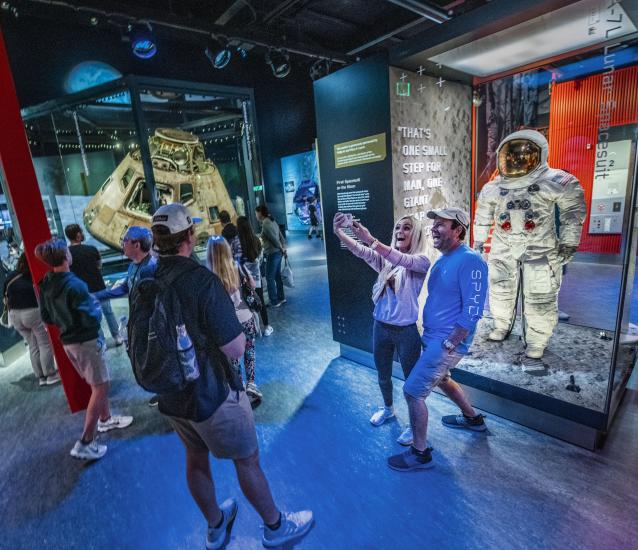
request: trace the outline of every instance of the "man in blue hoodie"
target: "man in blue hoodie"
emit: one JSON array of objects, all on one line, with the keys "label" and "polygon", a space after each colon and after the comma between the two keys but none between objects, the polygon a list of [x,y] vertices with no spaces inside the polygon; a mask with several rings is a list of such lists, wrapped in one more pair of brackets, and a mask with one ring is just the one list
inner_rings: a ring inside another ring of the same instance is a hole
[{"label": "man in blue hoodie", "polygon": [[111,415],[108,397],[110,375],[104,359],[105,345],[103,338],[99,336],[102,313],[98,302],[90,295],[86,284],[70,271],[72,257],[66,243],[61,240],[53,239],[37,245],[35,252],[36,257],[52,269],[39,284],[40,294],[40,309],[43,321],[48,324],[55,324],[60,330],[60,338],[66,353],[77,372],[91,387],[91,397],[87,408],[82,436],[75,444],[70,453],[75,458],[86,460],[95,460],[101,458],[107,452],[107,446],[98,442],[95,437],[96,431],[103,432],[129,426],[133,420],[132,416]]}]

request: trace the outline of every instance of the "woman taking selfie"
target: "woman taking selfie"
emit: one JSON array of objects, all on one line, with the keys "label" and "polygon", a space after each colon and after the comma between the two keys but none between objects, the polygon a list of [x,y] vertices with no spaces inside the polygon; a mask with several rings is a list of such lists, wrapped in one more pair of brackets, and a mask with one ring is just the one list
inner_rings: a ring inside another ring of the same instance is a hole
[{"label": "woman taking selfie", "polygon": [[[384,403],[369,419],[374,426],[380,426],[387,420],[395,416],[393,405],[392,365],[395,349],[398,354],[401,366],[406,380],[421,353],[421,340],[416,324],[419,312],[418,299],[431,263],[423,253],[425,237],[420,221],[411,216],[404,217],[395,222],[390,245],[384,244],[371,235],[370,231],[360,223],[353,220],[351,215],[336,212],[333,223],[334,232],[352,254],[364,260],[379,274],[372,290],[372,299],[374,303],[373,350],[374,361],[378,374],[378,381]],[[397,440],[404,445],[412,445],[412,433],[409,425]],[[351,227],[353,233],[362,244],[345,233],[347,227]]]}]

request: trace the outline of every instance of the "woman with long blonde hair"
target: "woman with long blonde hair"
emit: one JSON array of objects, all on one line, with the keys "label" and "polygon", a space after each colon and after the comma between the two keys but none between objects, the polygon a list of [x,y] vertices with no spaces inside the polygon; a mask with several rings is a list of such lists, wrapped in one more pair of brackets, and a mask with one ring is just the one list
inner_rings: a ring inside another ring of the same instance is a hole
[{"label": "woman with long blonde hair", "polygon": [[[374,426],[379,426],[395,415],[393,405],[392,367],[394,352],[397,351],[403,372],[406,380],[421,353],[421,340],[416,324],[419,312],[418,299],[431,263],[423,252],[425,245],[425,231],[420,221],[412,216],[404,216],[395,222],[390,245],[385,245],[372,235],[364,225],[352,219],[351,215],[336,212],[333,222],[334,232],[352,254],[362,259],[379,273],[372,290],[372,299],[374,303],[373,350],[374,361],[378,372],[378,381],[384,403],[369,419]],[[412,445],[412,432],[409,425],[398,438],[398,442],[404,445]],[[346,227],[350,227],[360,243],[345,233]]]},{"label": "woman with long blonde hair", "polygon": [[[251,399],[261,400],[263,396],[255,383],[255,342],[257,331],[252,311],[242,298],[241,289],[242,278],[254,289],[256,284],[250,274],[237,265],[233,258],[231,249],[225,238],[220,236],[213,236],[208,239],[206,256],[208,268],[218,276],[233,302],[238,320],[242,324],[244,333],[246,337],[246,343],[244,355],[244,368],[246,376],[246,392]],[[232,363],[241,377],[241,365],[239,360],[233,360]]]}]

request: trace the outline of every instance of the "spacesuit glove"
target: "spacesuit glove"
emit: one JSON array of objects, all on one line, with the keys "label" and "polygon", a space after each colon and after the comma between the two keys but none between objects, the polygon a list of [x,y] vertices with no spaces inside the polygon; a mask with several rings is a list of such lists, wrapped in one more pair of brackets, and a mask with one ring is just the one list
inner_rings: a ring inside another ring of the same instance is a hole
[{"label": "spacesuit glove", "polygon": [[572,245],[560,244],[558,248],[557,255],[557,259],[561,264],[565,264],[569,263],[577,251],[577,247]]},{"label": "spacesuit glove", "polygon": [[473,248],[477,253],[482,254],[484,253],[484,247],[485,243],[484,242],[476,241],[473,244]]}]

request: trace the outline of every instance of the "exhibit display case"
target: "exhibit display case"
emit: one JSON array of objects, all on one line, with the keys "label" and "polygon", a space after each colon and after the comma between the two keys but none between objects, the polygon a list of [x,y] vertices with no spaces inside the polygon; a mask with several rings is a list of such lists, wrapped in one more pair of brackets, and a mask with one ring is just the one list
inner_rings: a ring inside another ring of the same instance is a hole
[{"label": "exhibit display case", "polygon": [[[480,408],[590,449],[600,446],[612,422],[635,363],[638,346],[638,296],[636,292],[636,155],[638,138],[638,11],[631,3],[584,0],[576,3],[546,2],[514,14],[514,7],[489,6],[482,20],[470,21],[397,47],[382,71],[384,59],[369,61],[357,70],[375,83],[374,98],[361,87],[351,89],[352,105],[363,105],[348,136],[320,120],[346,108],[329,103],[328,92],[347,86],[347,69],[316,83],[320,160],[327,220],[339,209],[365,222],[375,236],[390,235],[391,221],[409,213],[423,220],[428,209],[456,206],[469,210],[472,218],[470,242],[488,263],[490,294],[470,352],[452,373]],[[375,276],[345,257],[337,245],[327,244],[333,313],[333,332],[345,356],[369,364],[372,303],[367,295]],[[345,165],[340,158],[340,149],[357,147],[357,164]],[[384,125],[370,128],[366,118],[373,103]],[[345,200],[344,193],[368,193],[366,204]],[[371,142],[376,138],[385,154],[375,155]],[[387,203],[388,173],[392,182],[390,209]],[[425,252],[435,262],[438,253],[429,246]],[[366,307],[352,306],[354,294]],[[343,271],[352,268],[356,275],[350,279]],[[387,98],[387,106],[379,106],[381,96]]]},{"label": "exhibit display case", "polygon": [[201,243],[208,235],[222,232],[218,213],[226,209],[233,217],[244,214],[259,202],[254,192],[261,193],[261,171],[254,121],[254,102],[251,90],[196,83],[133,77],[126,77],[23,110],[23,118],[52,234],[62,236],[66,224],[77,223],[83,228],[88,243],[99,247],[105,266],[121,260],[120,247],[122,235],[130,225],[150,226],[151,214],[159,205],[171,202],[183,202],[202,222],[197,226]]},{"label": "exhibit display case", "polygon": [[[636,237],[636,152],[638,140],[638,44],[634,22],[621,3],[581,2],[435,57],[435,61],[457,70],[467,62],[468,48],[472,49],[477,66],[463,68],[473,77],[474,125],[473,239],[475,248],[482,248],[489,270],[489,299],[469,356],[458,367],[456,379],[473,388],[493,411],[519,420],[544,430],[549,422],[556,436],[594,447],[610,425],[634,365],[638,340],[638,297],[635,293]],[[488,53],[511,50],[523,39],[534,40],[559,27],[559,23],[578,31],[562,38],[565,50],[576,50],[584,36],[590,45],[575,56],[562,52],[525,71],[508,68],[507,75],[479,59]],[[539,145],[536,162],[530,149],[517,158],[512,146],[524,138],[527,146]]]}]

